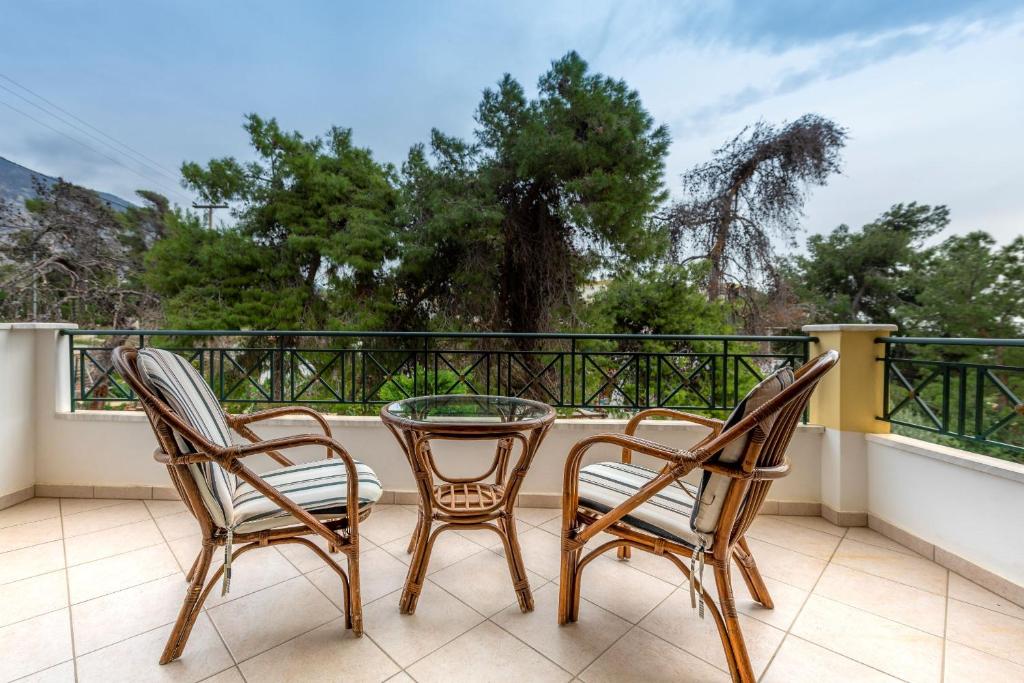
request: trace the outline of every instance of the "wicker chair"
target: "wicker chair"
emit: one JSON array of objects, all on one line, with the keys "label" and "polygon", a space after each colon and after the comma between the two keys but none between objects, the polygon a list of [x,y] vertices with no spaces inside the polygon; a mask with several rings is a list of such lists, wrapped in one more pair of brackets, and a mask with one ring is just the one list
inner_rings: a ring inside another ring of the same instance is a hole
[{"label": "wicker chair", "polygon": [[[306,545],[340,576],[346,608],[346,626],[358,636],[363,634],[359,582],[359,521],[367,517],[381,494],[380,482],[369,468],[354,460],[332,436],[328,422],[312,409],[289,405],[244,415],[226,415],[199,373],[185,359],[165,351],[119,347],[113,351],[114,366],[136,393],[150,421],[159,445],[153,457],[166,466],[179,495],[200,526],[202,546],[187,576],[189,584],[179,615],[159,661],[163,665],[181,656],[194,623],[209,592],[223,576],[225,593],[229,588],[232,560],[251,549],[287,543]],[[292,413],[312,417],[324,432],[263,440],[249,428],[252,423]],[[328,459],[295,465],[280,451],[305,446],[325,447]],[[283,467],[258,475],[242,462],[246,457],[264,453]],[[322,549],[304,536],[318,535],[326,540],[329,551],[347,555],[347,573]],[[223,547],[225,562],[206,581],[214,551]],[[235,444],[228,432],[232,430],[250,443]]]},{"label": "wicker chair", "polygon": [[[734,559],[752,597],[769,610],[774,605],[744,537],[764,501],[772,481],[787,475],[790,465],[784,454],[816,383],[838,362],[838,353],[830,351],[804,364],[795,374],[789,369],[779,371],[753,389],[726,422],[667,409],[644,410],[629,421],[624,434],[602,434],[580,440],[569,453],[564,474],[559,624],[577,621],[579,614],[581,574],[589,563],[614,547],[622,560],[635,548],[666,557],[689,579],[694,606],[707,607],[719,631],[733,680],[753,683],[755,679],[740,627],[731,585],[730,566]],[[688,450],[679,450],[635,437],[636,429],[642,419],[655,416],[684,420],[711,428],[711,433]],[[601,443],[622,447],[622,462],[598,463],[581,468],[582,459],[589,449]],[[659,472],[631,464],[632,452],[645,454],[666,462]],[[702,574],[705,563],[712,568],[717,589],[718,604],[704,587]],[[583,555],[584,545],[604,530],[615,537]],[[703,471],[700,483],[695,486],[680,480],[695,468]]]}]

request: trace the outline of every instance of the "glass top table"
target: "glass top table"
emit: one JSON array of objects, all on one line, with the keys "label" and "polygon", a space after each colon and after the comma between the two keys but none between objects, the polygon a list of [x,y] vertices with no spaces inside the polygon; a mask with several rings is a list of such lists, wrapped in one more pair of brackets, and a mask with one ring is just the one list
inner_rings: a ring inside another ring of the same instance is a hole
[{"label": "glass top table", "polygon": [[421,427],[432,430],[449,427],[458,431],[501,432],[530,428],[553,418],[555,413],[551,406],[535,401],[513,397],[459,394],[415,397],[387,404],[382,411],[382,417],[411,428]]},{"label": "glass top table", "polygon": [[[555,418],[555,408],[540,402],[512,397],[478,395],[441,395],[410,398],[385,405],[380,412],[381,419],[394,435],[407,458],[416,482],[418,497],[418,521],[407,550],[412,556],[399,607],[402,613],[410,614],[415,611],[420,592],[424,589],[431,548],[438,535],[447,530],[488,529],[498,534],[504,547],[514,590],[522,611],[532,611],[534,604],[517,536],[514,507],[520,488],[538,448]],[[434,441],[459,441],[494,442],[490,463],[486,470],[472,476],[452,476],[441,471],[432,449]]]}]

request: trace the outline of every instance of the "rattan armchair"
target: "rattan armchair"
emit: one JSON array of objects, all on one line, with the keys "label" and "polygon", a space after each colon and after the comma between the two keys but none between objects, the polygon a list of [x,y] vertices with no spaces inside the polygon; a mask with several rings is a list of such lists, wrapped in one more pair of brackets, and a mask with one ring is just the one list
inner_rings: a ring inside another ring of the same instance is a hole
[{"label": "rattan armchair", "polygon": [[[668,558],[689,580],[694,606],[707,607],[718,629],[733,681],[755,681],[739,622],[730,578],[731,564],[734,560],[752,597],[766,608],[773,608],[772,600],[744,537],[764,501],[773,480],[786,476],[790,466],[784,453],[817,382],[838,362],[838,353],[831,350],[806,363],[793,374],[787,370],[790,385],[779,380],[781,388],[759,405],[739,408],[727,422],[667,409],[642,410],[628,424],[624,434],[598,435],[581,440],[570,451],[564,471],[559,623],[575,622],[579,618],[581,575],[590,562],[613,548],[625,560],[633,548]],[[634,436],[642,419],[654,416],[683,420],[708,427],[711,433],[692,447],[681,451]],[[591,470],[611,483],[600,483],[602,499],[587,490],[581,499],[581,466],[584,455],[598,443],[622,447],[622,463],[601,463],[583,468],[584,475]],[[632,453],[641,453],[664,462],[659,472],[630,464]],[[712,568],[718,595],[717,603],[703,584],[703,565]],[[603,531],[615,537],[584,554],[585,544]],[[681,481],[685,475],[696,469],[702,470],[702,483],[697,487]],[[713,502],[714,518],[708,526],[708,512]]]},{"label": "rattan armchair", "polygon": [[[302,406],[284,406],[245,415],[227,415],[216,405],[217,418],[250,443],[216,443],[200,428],[190,405],[173,409],[170,400],[140,369],[139,350],[122,346],[113,351],[114,366],[136,394],[151,423],[158,445],[153,457],[165,465],[182,500],[197,522],[202,535],[201,548],[186,578],[189,584],[182,606],[159,663],[166,664],[180,656],[208,593],[222,578],[227,591],[232,560],[252,549],[288,543],[301,544],[316,554],[340,576],[345,606],[346,625],[357,637],[363,633],[359,579],[359,521],[367,517],[380,494],[378,482],[370,469],[354,460],[333,437],[327,421],[315,411]],[[306,434],[263,440],[249,427],[254,423],[284,415],[305,415],[317,422],[324,434]],[[234,486],[235,505],[226,515],[211,498],[211,477],[216,476]],[[281,451],[306,446],[324,447],[328,459],[295,466]],[[246,457],[265,454],[284,468],[258,474],[245,464]],[[322,536],[330,552],[347,556],[347,572],[320,547],[305,536]],[[179,360],[181,372],[209,392],[201,377],[185,360],[166,353],[166,357]],[[207,579],[215,549],[225,548],[225,562]],[[317,469],[316,487],[309,486],[309,479],[296,481],[296,472]],[[243,521],[241,497],[252,513]],[[309,500],[310,487],[319,490],[319,500]]]}]

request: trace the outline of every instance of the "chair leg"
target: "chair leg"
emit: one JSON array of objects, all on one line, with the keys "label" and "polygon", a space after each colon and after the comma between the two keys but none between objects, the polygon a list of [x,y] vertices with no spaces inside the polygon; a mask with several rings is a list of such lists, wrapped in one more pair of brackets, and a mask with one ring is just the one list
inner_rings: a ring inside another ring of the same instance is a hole
[{"label": "chair leg", "polygon": [[361,637],[363,633],[362,609],[360,587],[359,562],[358,552],[349,552],[347,564],[349,588],[347,594],[346,625],[351,628],[355,637]]},{"label": "chair leg", "polygon": [[629,560],[631,557],[631,548],[627,546],[620,546],[617,550],[617,558],[620,560]]},{"label": "chair leg", "polygon": [[561,563],[559,589],[558,618],[558,623],[563,625],[577,621],[579,604],[578,599],[579,591],[578,586],[580,575],[579,566],[580,550],[571,551],[563,549],[561,553]]},{"label": "chair leg", "polygon": [[175,624],[159,661],[161,665],[169,663],[180,656],[186,644],[192,628],[202,606],[203,589],[214,549],[212,544],[204,545],[190,572],[191,576],[190,584]]},{"label": "chair leg", "polygon": [[725,562],[722,566],[715,566],[714,572],[725,633],[720,633],[722,639],[733,680],[743,683],[754,683],[755,679],[741,630],[731,585],[729,562]]},{"label": "chair leg", "polygon": [[740,538],[733,552],[737,565],[752,598],[761,604],[765,609],[774,609],[773,601],[766,585],[759,571],[745,538]]}]

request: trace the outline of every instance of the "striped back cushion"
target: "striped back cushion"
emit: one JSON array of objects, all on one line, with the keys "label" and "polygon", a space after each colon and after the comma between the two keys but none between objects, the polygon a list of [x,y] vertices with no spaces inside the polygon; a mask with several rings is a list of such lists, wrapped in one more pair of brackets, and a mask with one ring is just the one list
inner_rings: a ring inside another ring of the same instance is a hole
[{"label": "striped back cushion", "polygon": [[[698,493],[691,519],[691,526],[694,531],[706,534],[713,533],[716,529],[729,485],[732,479],[727,476],[705,471],[698,487]],[[787,367],[778,370],[755,386],[736,407],[726,421],[723,431],[728,430],[753,411],[766,403],[795,381],[795,377],[791,368]],[[749,433],[729,444],[710,459],[725,464],[735,464],[743,458],[749,439]],[[762,428],[767,434],[774,422],[776,414],[772,414],[762,424]]]},{"label": "striped back cushion", "polygon": [[[213,444],[225,447],[232,445],[230,433],[221,406],[207,384],[191,364],[178,355],[160,349],[146,348],[139,351],[137,358],[140,375],[150,389],[166,402],[182,420]],[[237,484],[234,477],[217,464],[212,462],[189,465],[204,502],[215,523],[222,527],[228,526],[232,517],[232,497]],[[195,450],[181,435],[175,434],[186,450]]]}]

